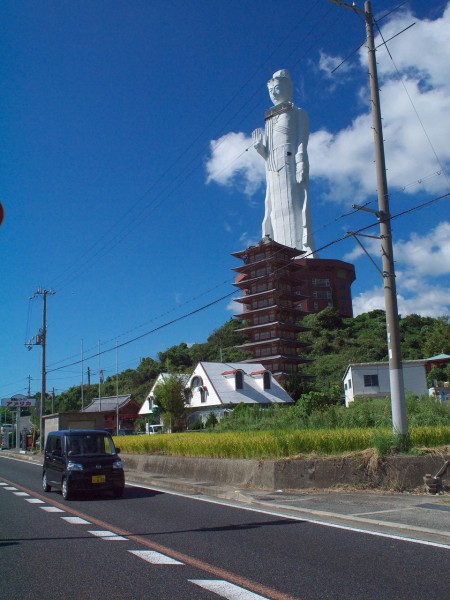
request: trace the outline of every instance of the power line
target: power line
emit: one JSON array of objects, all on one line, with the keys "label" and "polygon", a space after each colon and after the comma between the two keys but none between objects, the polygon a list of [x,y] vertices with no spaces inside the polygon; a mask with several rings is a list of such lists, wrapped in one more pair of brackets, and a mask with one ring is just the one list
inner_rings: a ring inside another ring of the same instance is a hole
[{"label": "power line", "polygon": [[[178,317],[142,334],[113,347],[103,350],[83,359],[89,360],[116,350],[116,348],[120,348],[126,346],[165,328],[173,324],[205,310],[231,296],[235,294],[235,289],[233,291],[209,303]],[[450,192],[425,202],[386,218],[392,221],[414,211],[422,208],[450,196]],[[347,239],[355,234],[359,234],[380,224],[378,219],[376,222],[363,227],[354,232],[343,235],[317,249],[317,252],[324,250],[338,243]],[[56,371],[80,364],[83,361],[79,360],[53,369],[47,369],[48,373]],[[312,252],[303,255],[302,258],[307,258],[313,254]]]}]

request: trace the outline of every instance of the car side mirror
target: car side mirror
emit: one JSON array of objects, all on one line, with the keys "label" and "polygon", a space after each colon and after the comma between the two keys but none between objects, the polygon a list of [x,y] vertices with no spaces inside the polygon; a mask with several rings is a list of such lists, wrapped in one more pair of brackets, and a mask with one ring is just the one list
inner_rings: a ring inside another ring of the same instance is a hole
[{"label": "car side mirror", "polygon": [[116,454],[119,454],[120,452],[120,448],[118,447],[116,447]]}]

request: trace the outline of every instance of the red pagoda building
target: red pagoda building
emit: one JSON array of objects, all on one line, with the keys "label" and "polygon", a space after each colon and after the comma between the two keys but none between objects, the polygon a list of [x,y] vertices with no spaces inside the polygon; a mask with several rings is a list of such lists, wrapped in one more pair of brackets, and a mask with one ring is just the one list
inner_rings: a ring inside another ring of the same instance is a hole
[{"label": "red pagoda building", "polygon": [[[308,330],[300,321],[305,314],[318,312],[329,306],[334,307],[343,316],[352,316],[351,283],[356,279],[353,265],[336,260],[302,258],[304,251],[282,245],[267,236],[258,245],[231,254],[243,261],[243,265],[233,269],[238,273],[234,285],[242,291],[241,297],[235,298],[236,302],[243,304],[243,312],[234,316],[245,321],[245,327],[239,330],[247,334],[249,341],[239,346],[240,349],[249,351],[253,357],[245,362],[261,362],[280,383],[294,373],[299,373],[299,366],[312,361],[303,353],[310,343],[301,340],[301,333]],[[302,377],[312,377],[306,372],[301,372]]]},{"label": "red pagoda building", "polygon": [[246,362],[261,362],[279,382],[298,370],[300,364],[311,361],[300,353],[310,343],[299,341],[299,334],[307,329],[300,324],[301,302],[304,298],[301,291],[301,268],[296,263],[295,258],[302,255],[302,251],[279,244],[266,237],[256,246],[231,254],[245,262],[242,266],[233,269],[240,274],[236,277],[234,285],[242,290],[242,296],[234,300],[244,305],[243,312],[234,316],[245,321],[247,326],[240,330],[248,335],[250,341],[238,347],[251,353],[253,357]]}]

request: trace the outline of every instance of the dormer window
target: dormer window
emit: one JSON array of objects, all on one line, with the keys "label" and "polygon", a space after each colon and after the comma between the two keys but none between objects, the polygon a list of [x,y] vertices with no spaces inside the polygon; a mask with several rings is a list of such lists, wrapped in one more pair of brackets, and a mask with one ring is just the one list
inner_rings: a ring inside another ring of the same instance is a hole
[{"label": "dormer window", "polygon": [[243,373],[241,370],[237,370],[235,374],[235,382],[236,390],[240,390],[243,389],[244,385],[243,378]]},{"label": "dormer window", "polygon": [[191,389],[193,389],[201,387],[203,384],[202,378],[199,376],[195,376],[192,380],[191,385]]}]

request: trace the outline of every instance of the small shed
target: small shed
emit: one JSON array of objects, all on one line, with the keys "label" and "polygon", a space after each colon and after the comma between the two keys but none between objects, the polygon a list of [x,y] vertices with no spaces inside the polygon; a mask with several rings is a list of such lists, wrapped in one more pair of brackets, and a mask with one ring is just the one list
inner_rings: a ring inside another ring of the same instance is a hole
[{"label": "small shed", "polygon": [[134,431],[134,424],[139,415],[139,405],[130,394],[123,395],[94,398],[90,404],[83,408],[83,414],[99,414],[103,415],[104,421],[104,428],[116,431],[117,425],[117,421],[119,421],[119,429]]}]

